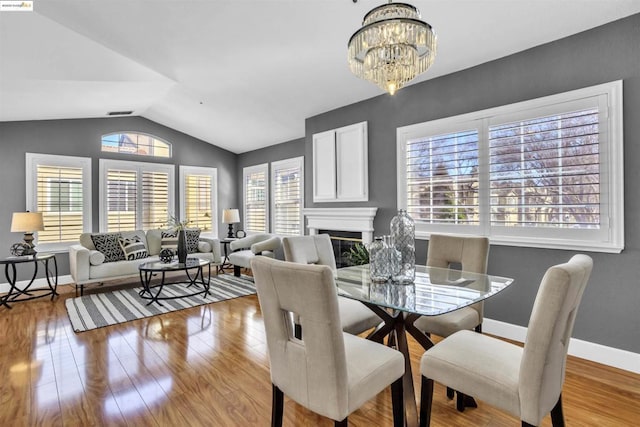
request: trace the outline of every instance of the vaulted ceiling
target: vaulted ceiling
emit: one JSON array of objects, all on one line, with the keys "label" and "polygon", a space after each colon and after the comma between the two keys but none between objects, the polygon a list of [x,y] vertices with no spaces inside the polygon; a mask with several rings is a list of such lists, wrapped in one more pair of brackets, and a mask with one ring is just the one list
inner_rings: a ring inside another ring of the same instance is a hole
[{"label": "vaulted ceiling", "polygon": [[[304,119],[320,113],[382,94],[379,88],[350,74],[346,61],[346,42],[361,25],[364,14],[384,0],[240,0],[224,1],[158,0],[34,0],[34,12],[0,12],[0,121],[106,117],[107,112],[127,110],[238,154],[304,136]],[[434,27],[438,36],[438,53],[433,67],[413,83],[468,68],[640,12],[639,0],[409,0],[422,12],[422,18]]]}]

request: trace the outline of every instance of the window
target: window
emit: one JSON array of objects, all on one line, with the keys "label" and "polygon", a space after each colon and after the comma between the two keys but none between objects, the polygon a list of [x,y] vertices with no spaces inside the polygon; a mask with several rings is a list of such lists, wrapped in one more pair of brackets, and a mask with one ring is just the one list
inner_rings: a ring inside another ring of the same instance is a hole
[{"label": "window", "polygon": [[268,232],[268,200],[269,200],[267,175],[268,173],[268,164],[264,164],[243,168],[243,175],[244,213],[244,222],[245,232],[250,233],[261,233]]},{"label": "window", "polygon": [[303,230],[302,206],[304,206],[303,163],[303,157],[299,157],[271,163],[272,217],[272,232],[279,235],[303,235]]},{"label": "window", "polygon": [[624,248],[622,109],[622,82],[614,82],[566,93],[398,129],[398,206],[406,209],[416,222],[416,235],[426,237],[432,232],[443,232],[487,235],[495,243],[510,245],[619,252]]},{"label": "window", "polygon": [[140,229],[145,230],[162,228],[166,225],[168,218],[168,213],[172,211],[174,204],[174,166],[170,165],[100,159],[100,230],[104,232],[127,231]]},{"label": "window", "polygon": [[190,221],[189,226],[199,228],[204,232],[217,236],[217,168],[180,166],[180,184],[181,192],[180,196],[181,218]]},{"label": "window", "polygon": [[172,154],[171,144],[161,139],[154,136],[142,133],[130,132],[124,132],[122,133],[113,133],[102,136],[102,142],[101,151],[106,152],[130,154],[146,156],[170,158]]},{"label": "window", "polygon": [[71,244],[77,242],[81,233],[91,231],[91,159],[79,157],[26,153],[26,168],[27,210],[41,212],[43,216],[44,230],[37,233],[38,249],[52,251],[65,249]]}]

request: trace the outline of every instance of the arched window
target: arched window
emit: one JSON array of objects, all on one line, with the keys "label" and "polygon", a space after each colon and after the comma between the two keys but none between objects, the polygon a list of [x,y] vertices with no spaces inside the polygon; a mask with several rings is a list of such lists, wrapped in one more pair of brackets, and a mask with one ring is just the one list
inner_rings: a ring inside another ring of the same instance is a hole
[{"label": "arched window", "polygon": [[143,156],[170,158],[172,154],[171,144],[163,140],[152,135],[134,132],[123,132],[102,135],[101,151],[106,152],[131,154]]}]

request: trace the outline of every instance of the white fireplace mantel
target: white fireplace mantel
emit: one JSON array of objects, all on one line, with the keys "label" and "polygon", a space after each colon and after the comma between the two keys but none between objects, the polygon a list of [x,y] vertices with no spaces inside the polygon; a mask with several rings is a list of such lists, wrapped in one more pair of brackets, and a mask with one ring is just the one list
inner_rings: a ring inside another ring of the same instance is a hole
[{"label": "white fireplace mantel", "polygon": [[303,214],[307,220],[307,226],[310,235],[315,235],[321,230],[361,232],[363,243],[367,244],[373,241],[374,228],[373,224],[378,208],[368,208],[311,208],[303,209]]}]

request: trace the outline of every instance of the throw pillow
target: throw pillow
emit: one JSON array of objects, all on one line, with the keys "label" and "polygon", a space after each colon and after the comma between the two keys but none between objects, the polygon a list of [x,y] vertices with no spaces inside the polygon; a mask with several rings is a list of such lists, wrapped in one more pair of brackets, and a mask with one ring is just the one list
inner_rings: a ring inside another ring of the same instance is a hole
[{"label": "throw pillow", "polygon": [[186,239],[187,253],[194,253],[198,252],[198,248],[199,238],[201,231],[200,229],[187,229],[185,231]]},{"label": "throw pillow", "polygon": [[125,260],[124,254],[119,243],[120,233],[102,233],[100,234],[91,235],[91,238],[96,250],[104,254],[105,258],[104,263]]},{"label": "throw pillow", "polygon": [[105,260],[105,256],[103,253],[96,250],[90,250],[89,260],[90,264],[94,266],[102,264]]},{"label": "throw pillow", "polygon": [[128,239],[120,237],[119,240],[119,244],[124,254],[126,260],[135,260],[145,258],[148,256],[147,250],[145,244],[139,237],[136,236]]},{"label": "throw pillow", "polygon": [[178,230],[171,230],[167,231],[161,231],[161,249],[170,249],[175,252],[177,250],[178,236]]},{"label": "throw pillow", "polygon": [[212,247],[210,243],[205,241],[200,241],[198,244],[198,251],[203,253],[207,253],[212,252]]}]

